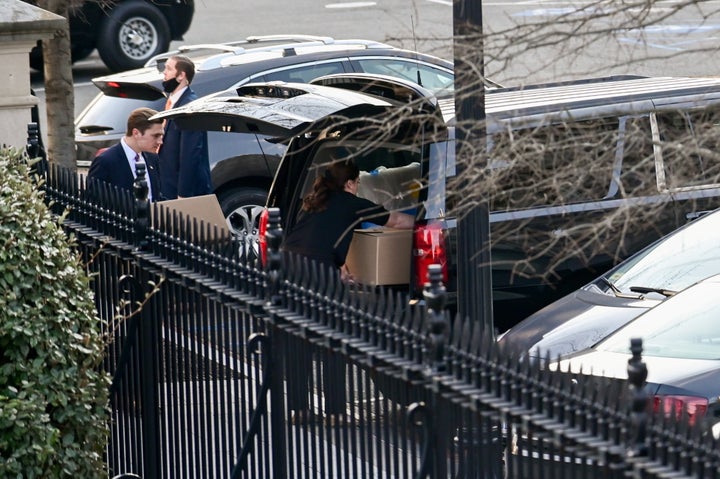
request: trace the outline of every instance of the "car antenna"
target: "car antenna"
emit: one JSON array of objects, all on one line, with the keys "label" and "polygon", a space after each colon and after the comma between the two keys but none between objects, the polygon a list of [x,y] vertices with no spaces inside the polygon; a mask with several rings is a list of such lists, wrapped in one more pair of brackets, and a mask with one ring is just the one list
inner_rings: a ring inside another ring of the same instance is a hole
[{"label": "car antenna", "polygon": [[414,18],[412,14],[410,15],[411,23],[412,35],[413,39],[415,56],[417,71],[416,70],[417,80],[417,85],[423,86],[422,82],[420,69],[419,64],[419,59],[417,46],[417,42],[414,25]]}]

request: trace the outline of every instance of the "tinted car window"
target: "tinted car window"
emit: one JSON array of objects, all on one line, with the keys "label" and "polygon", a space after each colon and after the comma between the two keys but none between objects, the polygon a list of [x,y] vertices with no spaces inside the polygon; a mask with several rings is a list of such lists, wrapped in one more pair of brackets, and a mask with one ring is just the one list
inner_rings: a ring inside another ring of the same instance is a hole
[{"label": "tinted car window", "polygon": [[142,100],[122,97],[113,97],[101,94],[97,96],[91,108],[86,109],[82,121],[78,126],[83,133],[94,133],[100,128],[111,128],[106,132],[125,132],[126,126],[125,121],[117,121],[121,118],[127,119],[129,115],[134,109],[142,107],[148,107],[160,111],[164,109],[165,98],[151,102],[147,100]]},{"label": "tinted car window", "polygon": [[318,149],[306,171],[302,189],[297,189],[299,193],[298,198],[302,198],[311,191],[313,182],[335,158],[352,158],[360,170],[360,182],[357,195],[382,205],[389,210],[403,210],[411,214],[418,201],[421,185],[421,158],[419,150],[411,149],[406,146],[395,146],[387,144],[372,148],[362,147],[346,142],[340,144],[333,142],[324,142]]},{"label": "tinted car window", "polygon": [[491,183],[498,188],[491,196],[491,210],[495,211],[549,205],[568,204],[607,197],[610,191],[619,133],[618,119],[600,119],[547,125],[532,129],[501,131],[492,136],[490,148],[491,164],[498,166],[490,169]]},{"label": "tinted car window", "polygon": [[367,73],[387,75],[400,78],[421,84],[425,88],[431,91],[436,95],[440,97],[451,96],[454,90],[454,80],[452,72],[448,72],[427,64],[401,59],[377,58],[379,59],[365,59],[353,60],[353,63],[358,65],[362,71]]},{"label": "tinted car window", "polygon": [[278,81],[293,82],[308,83],[314,79],[321,76],[340,73],[344,73],[345,70],[341,62],[332,62],[330,63],[321,63],[299,66],[269,73],[263,75],[263,81]]},{"label": "tinted car window", "polygon": [[657,114],[658,131],[660,135],[665,178],[668,188],[673,189],[703,185],[716,184],[720,183],[720,139],[717,134],[720,123],[720,113],[715,109],[708,109],[701,111],[679,112],[670,112]]}]

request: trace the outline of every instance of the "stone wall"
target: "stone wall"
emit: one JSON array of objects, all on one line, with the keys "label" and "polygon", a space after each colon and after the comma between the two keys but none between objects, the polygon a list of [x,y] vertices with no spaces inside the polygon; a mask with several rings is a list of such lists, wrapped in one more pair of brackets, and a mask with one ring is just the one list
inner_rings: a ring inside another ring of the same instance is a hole
[{"label": "stone wall", "polygon": [[0,144],[24,148],[27,138],[27,125],[31,120],[31,108],[37,105],[38,99],[31,95],[29,53],[39,40],[52,37],[56,31],[67,28],[67,19],[19,0],[0,0],[0,73]]}]

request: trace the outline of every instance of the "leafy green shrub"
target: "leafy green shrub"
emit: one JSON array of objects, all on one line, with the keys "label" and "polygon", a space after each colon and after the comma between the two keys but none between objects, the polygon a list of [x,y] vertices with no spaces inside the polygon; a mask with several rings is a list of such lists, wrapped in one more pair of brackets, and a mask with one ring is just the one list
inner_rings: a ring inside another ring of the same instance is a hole
[{"label": "leafy green shrub", "polygon": [[48,210],[31,176],[29,166],[19,151],[3,148],[0,152],[0,298],[0,478],[108,477],[104,462],[107,439],[108,378],[98,369],[104,350],[99,320],[95,311],[89,280],[77,255],[57,220]]}]

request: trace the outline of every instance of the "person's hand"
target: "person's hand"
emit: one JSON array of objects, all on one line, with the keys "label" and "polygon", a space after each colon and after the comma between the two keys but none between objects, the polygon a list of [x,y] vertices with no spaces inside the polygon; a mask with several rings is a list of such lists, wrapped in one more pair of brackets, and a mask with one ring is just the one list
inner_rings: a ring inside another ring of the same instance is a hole
[{"label": "person's hand", "polygon": [[352,274],[349,270],[346,264],[344,264],[340,269],[341,276],[341,280],[349,284],[354,284],[355,282],[354,278]]}]

